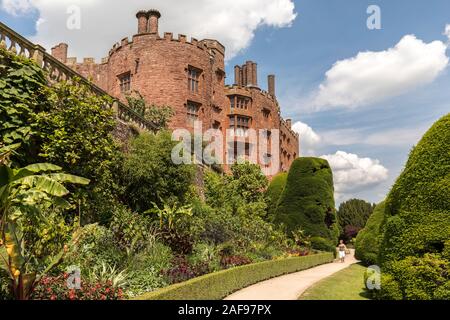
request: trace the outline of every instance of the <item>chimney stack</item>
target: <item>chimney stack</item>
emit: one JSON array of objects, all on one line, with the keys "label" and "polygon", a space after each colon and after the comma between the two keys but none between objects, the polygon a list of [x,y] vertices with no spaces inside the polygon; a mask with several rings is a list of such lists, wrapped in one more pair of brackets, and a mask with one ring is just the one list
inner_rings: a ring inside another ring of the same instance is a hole
[{"label": "chimney stack", "polygon": [[252,63],[252,82],[251,84],[256,87],[258,86],[257,73],[257,63],[253,62]]},{"label": "chimney stack", "polygon": [[242,71],[240,66],[236,65],[234,68],[234,74],[235,80],[235,84],[239,86],[242,86],[242,79],[241,77]]},{"label": "chimney stack", "polygon": [[136,15],[136,16],[138,20],[138,34],[142,34],[147,33],[148,25],[148,15],[147,11],[140,10]]},{"label": "chimney stack", "polygon": [[152,34],[158,34],[158,20],[161,16],[160,12],[158,10],[152,9],[147,12],[148,18],[148,32]]},{"label": "chimney stack", "polygon": [[68,62],[67,61],[68,49],[68,45],[65,43],[60,43],[51,49],[51,55],[61,62],[64,63]]},{"label": "chimney stack", "polygon": [[246,79],[246,85],[251,86],[249,85],[253,85],[253,65],[252,61],[247,61],[246,64],[246,74],[247,72]]},{"label": "chimney stack", "polygon": [[268,90],[269,94],[271,94],[274,98],[275,96],[275,75],[269,75],[268,78]]}]

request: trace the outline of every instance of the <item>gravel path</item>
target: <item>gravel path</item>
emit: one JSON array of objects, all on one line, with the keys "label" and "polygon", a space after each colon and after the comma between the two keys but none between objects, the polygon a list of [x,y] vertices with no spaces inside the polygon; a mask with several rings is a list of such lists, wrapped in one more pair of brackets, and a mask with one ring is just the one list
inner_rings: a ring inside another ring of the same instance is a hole
[{"label": "gravel path", "polygon": [[224,300],[297,300],[298,298],[304,291],[317,282],[337,272],[346,268],[357,261],[354,257],[354,250],[351,250],[351,254],[347,256],[344,263],[339,262],[335,262],[315,267],[302,271],[278,277],[264,281],[238,291],[225,298]]}]

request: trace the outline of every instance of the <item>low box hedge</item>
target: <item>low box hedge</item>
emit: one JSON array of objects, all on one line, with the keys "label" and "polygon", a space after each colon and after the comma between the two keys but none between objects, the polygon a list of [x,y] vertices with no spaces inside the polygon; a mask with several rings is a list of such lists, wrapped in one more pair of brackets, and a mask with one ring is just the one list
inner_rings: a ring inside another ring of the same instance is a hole
[{"label": "low box hedge", "polygon": [[253,264],[246,265],[216,272],[199,277],[152,292],[150,292],[136,298],[138,300],[219,300],[238,290],[259,282],[278,276],[303,270],[319,265],[332,262],[334,258],[333,253],[320,253],[308,256],[288,258],[284,259],[267,261]]}]

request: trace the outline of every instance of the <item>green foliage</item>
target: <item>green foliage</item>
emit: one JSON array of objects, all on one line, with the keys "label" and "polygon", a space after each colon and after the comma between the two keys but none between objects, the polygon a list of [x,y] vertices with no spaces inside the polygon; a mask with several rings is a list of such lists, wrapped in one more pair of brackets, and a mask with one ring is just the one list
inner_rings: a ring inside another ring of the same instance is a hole
[{"label": "green foliage", "polygon": [[172,230],[174,229],[176,225],[180,220],[182,216],[187,216],[192,217],[192,206],[188,205],[181,206],[177,203],[170,205],[162,199],[162,206],[160,209],[154,202],[154,207],[151,209],[145,212],[145,214],[149,214],[156,215],[158,218],[159,224],[161,229]]},{"label": "green foliage", "polygon": [[113,233],[116,240],[120,248],[130,254],[138,252],[154,244],[158,235],[158,232],[153,224],[153,222],[149,217],[132,212],[127,207],[120,205],[114,211],[109,228]]},{"label": "green foliage", "polygon": [[170,132],[165,131],[161,131],[156,134],[144,133],[137,137],[131,142],[129,154],[125,155],[125,159],[122,170],[122,178],[125,189],[123,199],[134,211],[143,212],[153,208],[153,202],[160,206],[162,198],[170,203],[178,202],[182,204],[193,180],[194,170],[193,166],[185,165],[178,165],[174,164],[171,158],[171,152],[176,142],[172,141]]},{"label": "green foliage", "polygon": [[448,276],[450,272],[450,264],[448,260],[443,259],[438,255],[430,254],[426,254],[420,258],[411,256],[399,261],[394,261],[390,263],[389,269],[389,273],[382,279],[380,292],[375,292],[377,299],[389,299],[423,300],[442,299],[449,294],[444,292],[448,289]]},{"label": "green foliage", "polygon": [[154,123],[156,126],[157,130],[166,129],[169,121],[174,114],[172,108],[168,106],[164,106],[148,105],[145,100],[140,93],[135,91],[134,95],[128,95],[126,98],[130,107],[141,115],[147,120]]},{"label": "green foliage", "polygon": [[67,236],[64,232],[70,230],[61,220],[56,220],[57,215],[52,214],[51,209],[55,210],[68,207],[68,202],[62,198],[70,192],[65,188],[64,183],[83,184],[88,184],[89,180],[60,172],[61,168],[55,165],[45,163],[29,165],[23,168],[13,169],[6,164],[0,164],[0,266],[8,273],[11,283],[11,293],[17,299],[28,299],[41,278],[60,262],[64,253],[64,246]]},{"label": "green foliage", "polygon": [[375,207],[373,214],[370,216],[364,229],[359,232],[356,239],[355,253],[355,257],[366,265],[369,266],[377,263],[378,253],[379,255],[380,237],[380,229],[383,222],[385,209],[385,202],[383,201]]},{"label": "green foliage", "polygon": [[337,242],[338,231],[338,227],[335,210],[333,180],[331,168],[326,160],[315,158],[298,158],[293,162],[288,175],[285,189],[280,197],[275,222],[279,224],[284,224],[290,232],[300,227],[308,235],[322,237],[334,243]]},{"label": "green foliage", "polygon": [[283,172],[273,177],[270,183],[266,192],[267,201],[268,209],[268,216],[270,220],[274,220],[278,206],[279,199],[285,188],[287,180],[287,173]]},{"label": "green foliage", "polygon": [[125,254],[119,247],[112,231],[105,227],[97,224],[90,224],[81,228],[78,233],[78,240],[68,253],[64,262],[64,266],[76,265],[80,267],[83,274],[89,277],[89,272],[93,270],[98,266],[103,264],[110,265],[117,265],[121,267],[120,262],[124,262]]},{"label": "green foliage", "polygon": [[233,164],[231,167],[231,174],[223,176],[211,171],[205,174],[205,193],[206,203],[215,208],[221,208],[228,212],[235,214],[246,216],[256,216],[265,217],[267,214],[267,206],[265,196],[265,191],[268,185],[268,181],[261,171],[259,166],[247,162],[240,164]]},{"label": "green foliage", "polygon": [[2,126],[0,130],[0,145],[8,145],[14,143],[22,143],[22,148],[18,154],[23,166],[27,155],[34,150],[34,142],[32,138],[35,132],[39,129],[34,122],[34,116],[47,108],[45,104],[46,98],[45,89],[46,81],[43,70],[31,61],[0,48],[0,122]]},{"label": "green foliage", "polygon": [[447,114],[433,125],[411,152],[405,168],[392,188],[386,201],[386,207],[384,221],[382,225],[382,238],[379,257],[385,273],[389,274],[392,280],[397,283],[404,299],[431,299],[435,298],[432,291],[437,290],[442,297],[442,287],[450,278],[448,270],[449,259],[446,249],[450,233],[450,114]]},{"label": "green foliage", "polygon": [[112,132],[115,126],[115,119],[112,111],[103,107],[110,101],[105,97],[93,95],[89,87],[80,83],[70,84],[65,82],[61,82],[48,89],[48,95],[47,102],[50,106],[46,112],[42,112],[36,115],[36,124],[39,128],[38,134],[41,142],[40,147],[40,157],[50,162],[60,165],[65,171],[91,179],[91,184],[75,193],[74,197],[77,204],[81,205],[82,217],[83,221],[88,223],[98,221],[104,223],[109,221],[111,213],[116,204],[114,200],[118,189],[116,172],[120,159],[119,149],[112,137]]},{"label": "green foliage", "polygon": [[318,250],[322,251],[335,253],[336,251],[336,245],[329,240],[321,237],[312,237],[311,240],[311,244],[312,248]]},{"label": "green foliage", "polygon": [[285,274],[303,270],[332,261],[334,256],[329,253],[325,253],[307,256],[262,262],[233,268],[209,274],[189,280],[185,282],[173,285],[154,292],[148,293],[137,298],[140,300],[219,300],[240,289],[261,281]]},{"label": "green foliage", "polygon": [[346,241],[349,241],[355,236],[347,233],[350,231],[358,232],[360,230],[365,226],[368,219],[372,213],[375,206],[363,200],[357,199],[351,199],[340,204],[339,209],[337,213],[341,234],[340,238]]}]

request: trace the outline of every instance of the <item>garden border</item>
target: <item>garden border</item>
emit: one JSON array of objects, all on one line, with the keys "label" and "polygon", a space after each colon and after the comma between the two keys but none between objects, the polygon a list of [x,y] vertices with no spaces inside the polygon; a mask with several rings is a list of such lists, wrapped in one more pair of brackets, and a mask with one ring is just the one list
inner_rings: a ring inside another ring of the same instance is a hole
[{"label": "garden border", "polygon": [[137,300],[220,300],[236,291],[262,281],[275,277],[311,268],[323,264],[332,262],[334,259],[334,253],[320,253],[301,257],[294,257],[277,260],[266,261],[237,267],[231,269],[223,270],[191,279],[187,281],[169,286],[162,289],[144,294],[135,298]]}]

